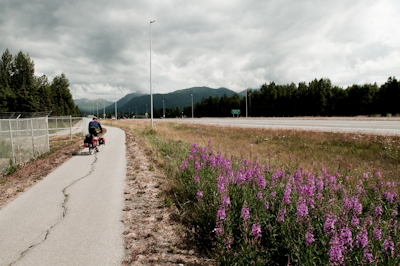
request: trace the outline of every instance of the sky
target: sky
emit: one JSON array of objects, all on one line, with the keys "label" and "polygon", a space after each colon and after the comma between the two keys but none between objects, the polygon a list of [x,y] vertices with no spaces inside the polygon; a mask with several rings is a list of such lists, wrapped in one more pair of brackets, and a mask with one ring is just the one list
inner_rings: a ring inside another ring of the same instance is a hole
[{"label": "sky", "polygon": [[[97,0],[75,0],[65,1],[43,0],[0,0],[0,53],[8,49],[14,56],[20,51],[27,52],[35,64],[35,76],[46,74],[50,80],[64,72],[70,83],[70,90],[74,99],[84,98],[93,99],[101,98],[113,101],[133,92],[150,93],[150,79],[153,93],[165,93],[197,86],[216,88],[223,87],[239,92],[249,88],[258,88],[263,84],[273,81],[278,84],[309,82],[314,79],[329,78],[333,84],[345,88],[349,85],[371,83],[383,84],[391,76],[400,76],[400,0],[308,0],[204,0],[200,1],[184,0],[117,0],[113,1]],[[150,75],[150,54],[151,58],[151,80]]]}]

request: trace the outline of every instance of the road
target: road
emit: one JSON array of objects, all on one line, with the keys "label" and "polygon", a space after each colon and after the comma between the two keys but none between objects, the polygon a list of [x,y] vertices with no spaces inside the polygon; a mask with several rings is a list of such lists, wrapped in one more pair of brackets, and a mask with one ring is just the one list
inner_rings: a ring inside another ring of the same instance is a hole
[{"label": "road", "polygon": [[226,126],[248,127],[261,128],[274,128],[291,129],[310,130],[332,132],[344,132],[363,133],[385,135],[400,135],[400,118],[333,118],[204,118],[196,119],[186,118],[184,119],[157,119],[156,122],[161,121],[169,122],[173,121],[183,123],[204,124]]},{"label": "road", "polygon": [[0,212],[0,265],[120,265],[124,255],[123,226],[121,221],[124,204],[124,193],[126,173],[125,142],[125,133],[119,129],[107,127],[106,140],[106,145],[100,147],[100,152],[89,156],[87,149],[73,157],[15,200],[4,207]]}]

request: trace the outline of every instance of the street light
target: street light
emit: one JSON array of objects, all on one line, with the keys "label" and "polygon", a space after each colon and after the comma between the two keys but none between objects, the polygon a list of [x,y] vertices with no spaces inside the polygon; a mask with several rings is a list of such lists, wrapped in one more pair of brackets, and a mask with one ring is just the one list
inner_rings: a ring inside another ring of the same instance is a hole
[{"label": "street light", "polygon": [[135,107],[135,117],[137,120],[137,107]]},{"label": "street light", "polygon": [[165,110],[164,99],[163,102],[163,118],[165,118]]},{"label": "street light", "polygon": [[152,88],[151,71],[151,51],[152,37],[151,24],[155,22],[155,20],[151,21],[150,22],[150,92],[151,100],[150,98],[151,102],[151,128],[153,128],[153,101]]},{"label": "street light", "polygon": [[192,118],[194,118],[193,105],[193,94],[191,94],[192,104]]},{"label": "street light", "polygon": [[[115,88],[115,119],[117,123],[117,107],[116,92],[117,88]],[[116,82],[116,79],[115,80]]]}]

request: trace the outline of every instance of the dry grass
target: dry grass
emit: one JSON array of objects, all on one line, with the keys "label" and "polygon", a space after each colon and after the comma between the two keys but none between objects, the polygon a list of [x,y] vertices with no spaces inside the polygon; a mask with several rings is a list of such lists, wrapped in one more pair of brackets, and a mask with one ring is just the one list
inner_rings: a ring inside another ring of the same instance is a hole
[{"label": "dry grass", "polygon": [[[291,165],[297,165],[296,157],[305,169],[317,170],[324,166],[331,173],[335,172],[340,164],[342,169],[348,167],[352,170],[349,174],[351,179],[356,180],[365,172],[372,173],[374,168],[382,173],[387,180],[399,181],[400,173],[400,136],[378,136],[366,134],[350,133],[336,133],[294,130],[243,128],[225,127],[159,122],[154,124],[154,129],[160,138],[166,139],[179,140],[190,144],[196,142],[200,145],[206,146],[210,138],[213,142],[213,146],[229,156],[232,154],[255,158],[264,163],[270,162],[272,167],[281,167],[289,165],[291,155]],[[127,120],[118,122],[117,126],[140,130],[150,130],[148,121]],[[341,163],[338,158],[342,158]]]}]

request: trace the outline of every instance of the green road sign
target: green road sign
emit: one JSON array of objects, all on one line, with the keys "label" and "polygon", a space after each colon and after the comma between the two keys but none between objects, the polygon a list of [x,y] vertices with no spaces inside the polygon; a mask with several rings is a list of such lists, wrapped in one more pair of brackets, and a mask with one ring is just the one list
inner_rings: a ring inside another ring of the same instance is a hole
[{"label": "green road sign", "polygon": [[231,114],[241,114],[240,109],[232,109],[231,112]]}]

